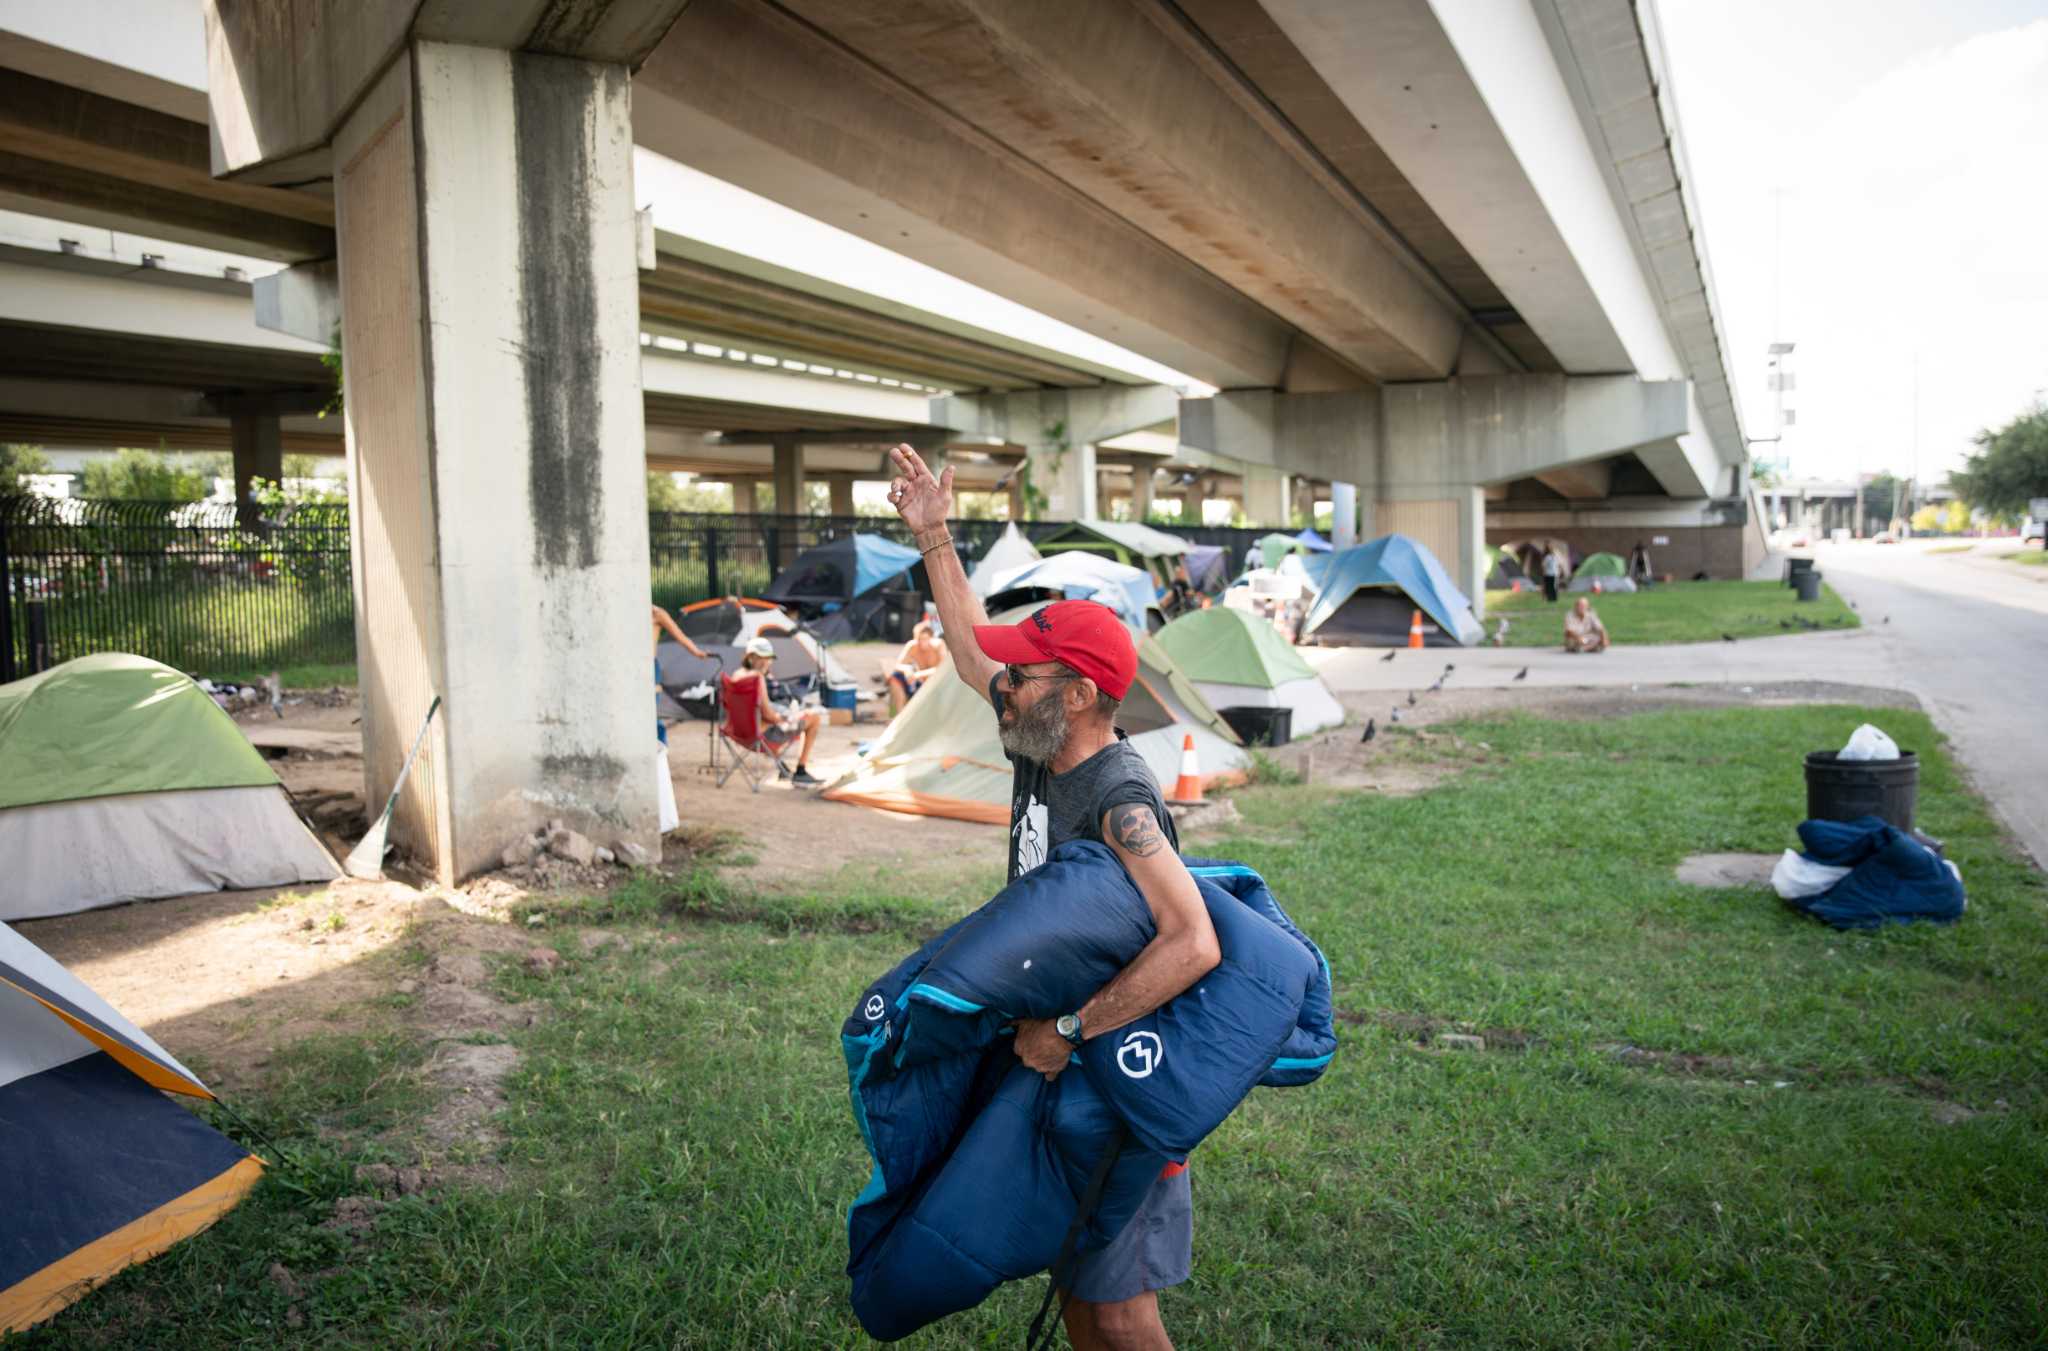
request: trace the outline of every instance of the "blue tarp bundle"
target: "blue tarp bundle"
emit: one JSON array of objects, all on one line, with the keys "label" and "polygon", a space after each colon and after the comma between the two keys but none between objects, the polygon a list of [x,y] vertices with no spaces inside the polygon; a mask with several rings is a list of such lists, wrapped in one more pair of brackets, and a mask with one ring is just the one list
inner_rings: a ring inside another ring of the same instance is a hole
[{"label": "blue tarp bundle", "polygon": [[1147,1017],[1089,1041],[1051,1084],[1016,1060],[1008,1041],[1014,1021],[1070,1013],[1110,980],[1154,935],[1148,907],[1111,851],[1099,844],[1075,841],[864,989],[841,1031],[853,1112],[875,1168],[848,1215],[851,1304],[869,1334],[890,1341],[980,1302],[1000,1283],[1046,1270],[1055,1258],[1090,1175],[1122,1127],[1128,1134],[1079,1251],[1085,1253],[1112,1241],[1167,1162],[1181,1161],[1258,1084],[1293,1087],[1318,1078],[1336,1051],[1329,971],[1317,947],[1290,922],[1257,874],[1242,865],[1189,860],[1223,951],[1222,963],[1192,988]]},{"label": "blue tarp bundle", "polygon": [[1804,856],[1814,863],[1851,870],[1823,894],[1786,902],[1840,929],[1873,928],[1889,923],[1923,920],[1948,923],[1961,917],[1967,903],[1960,877],[1949,863],[1918,840],[1874,815],[1845,822],[1812,819],[1798,825]]}]

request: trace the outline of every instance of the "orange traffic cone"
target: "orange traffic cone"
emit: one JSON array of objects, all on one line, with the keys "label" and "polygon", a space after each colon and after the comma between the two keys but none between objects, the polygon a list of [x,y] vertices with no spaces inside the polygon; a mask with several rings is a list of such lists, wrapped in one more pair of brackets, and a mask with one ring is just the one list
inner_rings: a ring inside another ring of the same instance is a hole
[{"label": "orange traffic cone", "polygon": [[1411,649],[1420,649],[1424,647],[1421,610],[1413,610],[1407,645]]},{"label": "orange traffic cone", "polygon": [[1201,784],[1197,753],[1191,733],[1184,735],[1182,761],[1178,780],[1167,801],[1178,803],[1198,803],[1202,801]]}]

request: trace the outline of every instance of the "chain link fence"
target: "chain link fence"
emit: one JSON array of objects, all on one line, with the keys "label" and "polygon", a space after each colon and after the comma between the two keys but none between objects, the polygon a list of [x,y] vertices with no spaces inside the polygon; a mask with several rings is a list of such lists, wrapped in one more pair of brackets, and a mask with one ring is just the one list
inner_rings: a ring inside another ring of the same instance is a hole
[{"label": "chain link fence", "polygon": [[[264,512],[261,519],[245,525],[231,504],[85,500],[11,496],[0,501],[0,681],[12,680],[63,661],[101,651],[130,651],[197,674],[246,681],[274,668],[352,664],[356,657],[347,505],[301,504]],[[789,517],[703,513],[650,513],[651,599],[669,609],[722,594],[758,595],[777,572],[807,548],[858,531],[911,543],[910,533],[895,517]],[[1163,528],[1193,541],[1229,548],[1234,569],[1263,531],[1215,527]],[[1006,529],[1003,521],[955,520],[949,527],[970,567]],[[1062,528],[1065,522],[1019,524],[1034,542]],[[929,594],[921,566],[912,570],[913,585]]]}]

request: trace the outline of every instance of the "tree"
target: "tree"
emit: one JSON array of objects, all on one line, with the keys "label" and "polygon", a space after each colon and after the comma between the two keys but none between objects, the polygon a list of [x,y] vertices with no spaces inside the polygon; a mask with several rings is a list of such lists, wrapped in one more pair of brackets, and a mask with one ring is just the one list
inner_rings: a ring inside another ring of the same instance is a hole
[{"label": "tree", "polygon": [[1882,530],[1888,526],[1900,504],[1902,483],[1890,473],[1879,473],[1860,488],[1864,522],[1867,529]]},{"label": "tree", "polygon": [[2001,429],[1980,431],[1973,441],[1982,448],[1967,458],[1964,468],[1950,475],[1951,486],[1961,500],[1993,517],[2017,518],[2026,515],[2031,498],[2048,497],[2048,402],[2039,401]]},{"label": "tree", "polygon": [[1914,512],[1910,520],[1910,525],[1916,534],[1936,533],[1944,529],[1945,513],[1940,506],[1931,503],[1922,506]]},{"label": "tree", "polygon": [[26,487],[22,480],[30,475],[51,473],[51,463],[41,447],[22,443],[0,443],[0,494],[11,493]]},{"label": "tree", "polygon": [[1958,498],[1949,502],[1944,513],[1943,527],[1949,534],[1966,534],[1971,528],[1971,512],[1969,506]]},{"label": "tree", "polygon": [[89,498],[190,502],[204,499],[213,492],[214,478],[232,473],[230,457],[221,453],[187,456],[122,447],[113,460],[89,463],[83,472],[82,495]]}]

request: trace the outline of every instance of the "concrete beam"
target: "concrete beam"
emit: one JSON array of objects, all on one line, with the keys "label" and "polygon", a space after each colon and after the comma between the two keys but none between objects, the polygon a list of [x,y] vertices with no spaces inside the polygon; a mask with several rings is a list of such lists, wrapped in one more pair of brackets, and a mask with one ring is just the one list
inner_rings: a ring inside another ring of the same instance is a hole
[{"label": "concrete beam", "polygon": [[333,341],[341,323],[338,264],[331,259],[299,264],[253,280],[252,288],[255,322],[259,328],[296,337],[302,341],[325,345]]},{"label": "concrete beam", "polygon": [[1537,481],[1568,500],[1595,500],[1607,498],[1612,481],[1613,471],[1612,461],[1596,461],[1583,464],[1556,468],[1533,475]]},{"label": "concrete beam", "polygon": [[640,144],[1222,387],[1278,384],[1286,366],[1291,330],[1281,319],[1112,212],[950,113],[885,68],[893,54],[866,60],[791,13],[741,0],[694,0],[640,71],[634,85],[635,137]]},{"label": "concrete beam", "polygon": [[1171,20],[1168,6],[1105,4],[1020,5],[1001,0],[784,0],[785,8],[872,61],[980,133],[1119,216],[1309,335],[1354,369],[1379,379],[1433,378],[1450,374],[1464,315],[1376,220],[1350,219],[1351,198],[1334,175],[1320,174],[1287,150],[1295,133],[1265,111],[1232,68],[1214,58],[1196,30]]},{"label": "concrete beam", "polygon": [[687,0],[573,0],[541,4],[478,4],[461,0],[204,0],[214,170],[227,177],[289,162],[296,173],[323,164],[338,129],[410,39],[542,54],[631,67],[638,64],[669,28]]},{"label": "concrete beam", "polygon": [[1380,391],[1384,418],[1379,483],[1383,499],[1392,491],[1424,490],[1443,485],[1478,486],[1541,474],[1685,435],[1690,427],[1689,392],[1684,381],[1646,382],[1625,376],[1575,377],[1530,374],[1386,387]]}]

